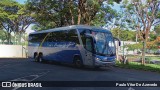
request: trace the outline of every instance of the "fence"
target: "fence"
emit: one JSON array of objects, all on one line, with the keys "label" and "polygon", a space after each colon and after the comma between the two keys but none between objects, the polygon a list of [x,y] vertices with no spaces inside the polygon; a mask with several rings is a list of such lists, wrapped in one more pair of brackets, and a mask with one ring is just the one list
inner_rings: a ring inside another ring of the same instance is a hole
[{"label": "fence", "polygon": [[27,51],[26,46],[20,45],[0,45],[0,58],[27,58]]}]

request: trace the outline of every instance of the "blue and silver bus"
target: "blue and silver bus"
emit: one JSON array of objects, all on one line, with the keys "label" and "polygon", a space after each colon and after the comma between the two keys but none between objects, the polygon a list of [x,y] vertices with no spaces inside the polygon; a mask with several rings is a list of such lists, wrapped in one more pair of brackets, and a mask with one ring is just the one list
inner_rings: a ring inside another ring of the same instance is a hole
[{"label": "blue and silver bus", "polygon": [[110,31],[105,29],[92,26],[80,25],[74,25],[70,26],[62,27],[52,29],[35,32],[29,34],[28,53],[28,57],[35,58],[33,59],[37,62],[50,61],[62,62],[65,63],[69,63],[73,64],[78,67],[87,66],[99,67],[109,65],[113,65],[115,64],[116,56],[116,48],[114,39]]}]

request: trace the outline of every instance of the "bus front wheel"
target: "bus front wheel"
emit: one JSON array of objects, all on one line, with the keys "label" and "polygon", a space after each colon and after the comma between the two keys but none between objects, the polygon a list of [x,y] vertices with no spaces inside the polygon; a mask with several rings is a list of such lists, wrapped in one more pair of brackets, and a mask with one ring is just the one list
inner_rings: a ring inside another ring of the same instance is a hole
[{"label": "bus front wheel", "polygon": [[84,67],[83,66],[83,64],[81,59],[79,58],[81,57],[76,57],[78,56],[74,57],[74,66],[78,68]]}]

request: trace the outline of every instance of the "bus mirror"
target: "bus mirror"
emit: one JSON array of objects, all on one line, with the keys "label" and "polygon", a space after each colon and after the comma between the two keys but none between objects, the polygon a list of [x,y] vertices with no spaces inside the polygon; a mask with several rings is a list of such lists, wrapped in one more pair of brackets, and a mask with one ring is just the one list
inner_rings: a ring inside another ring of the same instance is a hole
[{"label": "bus mirror", "polygon": [[121,42],[119,40],[119,46],[121,46]]},{"label": "bus mirror", "polygon": [[114,37],[114,41],[118,41],[118,45],[121,46],[121,42],[120,39]]}]

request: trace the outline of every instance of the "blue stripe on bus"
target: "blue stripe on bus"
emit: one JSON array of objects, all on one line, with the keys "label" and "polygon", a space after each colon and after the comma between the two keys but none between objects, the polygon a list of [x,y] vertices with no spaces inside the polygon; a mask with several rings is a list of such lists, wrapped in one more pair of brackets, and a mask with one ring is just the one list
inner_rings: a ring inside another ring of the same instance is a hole
[{"label": "blue stripe on bus", "polygon": [[51,60],[61,62],[72,63],[73,61],[73,56],[78,54],[79,55],[80,55],[80,51],[78,50],[64,50],[54,53],[49,54],[45,56],[42,57],[47,60],[50,60],[53,61]]}]

